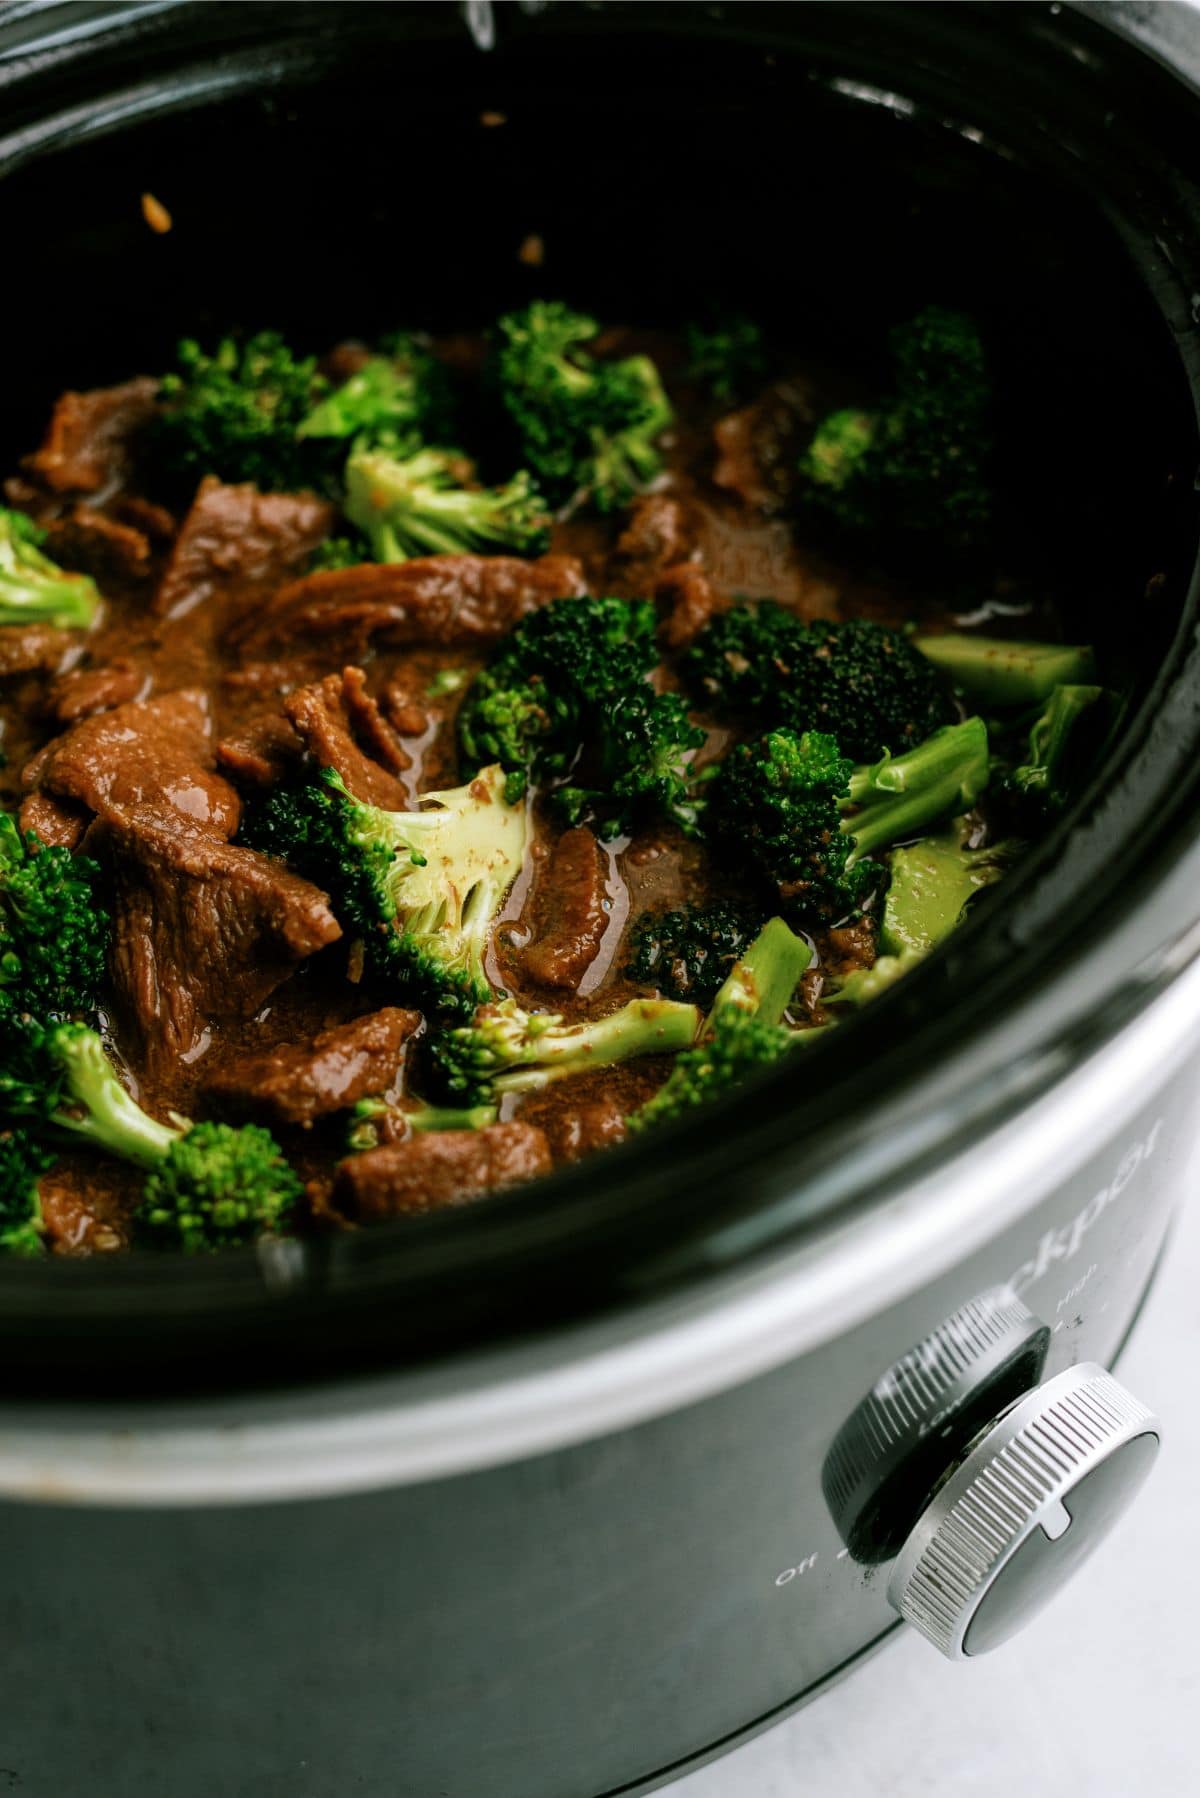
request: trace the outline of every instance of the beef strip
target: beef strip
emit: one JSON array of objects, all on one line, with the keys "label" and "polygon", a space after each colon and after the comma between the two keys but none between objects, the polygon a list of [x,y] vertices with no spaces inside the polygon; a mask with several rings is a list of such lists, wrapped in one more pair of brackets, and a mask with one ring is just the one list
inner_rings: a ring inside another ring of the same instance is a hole
[{"label": "beef strip", "polygon": [[119,521],[90,506],[77,504],[48,527],[45,552],[64,566],[85,571],[103,585],[109,580],[136,581],[145,579],[151,571],[153,555],[152,546],[146,534],[131,523]]},{"label": "beef strip", "polygon": [[89,822],[89,814],[85,809],[70,802],[61,801],[46,793],[36,792],[26,798],[20,807],[19,820],[22,831],[34,831],[44,844],[74,849],[81,843]]},{"label": "beef strip", "polygon": [[94,493],[119,483],[127,474],[133,440],[154,414],[158,383],[153,379],[140,377],[118,386],[84,392],[66,392],[58,399],[42,446],[26,460],[25,467],[42,485],[57,493],[75,492]]},{"label": "beef strip", "polygon": [[693,562],[684,562],[664,570],[655,584],[655,598],[666,608],[660,634],[667,649],[676,652],[690,645],[716,612],[725,609],[726,602],[701,567]]},{"label": "beef strip", "polygon": [[227,485],[206,476],[183,523],[154,602],[158,614],[175,620],[202,607],[244,606],[252,597],[263,596],[303,565],[329,531],[334,513],[328,504],[312,495],[261,493],[251,484]]},{"label": "beef strip", "polygon": [[529,612],[556,598],[581,596],[586,590],[581,563],[572,556],[548,555],[529,562],[512,557],[463,555],[420,558],[397,564],[369,564],[314,573],[281,588],[266,607],[238,620],[228,640],[245,654],[256,655],[297,638],[332,642],[346,658],[361,659],[372,640],[388,645],[431,643],[450,645],[487,645],[509,631]]},{"label": "beef strip", "polygon": [[331,675],[290,695],[283,704],[288,719],[320,767],[334,767],[354,797],[389,810],[409,809],[408,792],[396,773],[410,765],[410,759],[373,698],[366,692],[366,677],[361,669],[349,666],[339,675]]},{"label": "beef strip", "polygon": [[580,1159],[596,1150],[613,1146],[624,1140],[627,1133],[627,1120],[624,1109],[615,1098],[601,1097],[583,1103],[572,1109],[548,1112],[543,1126],[555,1162],[570,1162]]},{"label": "beef strip", "polygon": [[144,670],[127,658],[117,658],[102,667],[77,669],[60,677],[51,687],[47,696],[47,711],[60,725],[71,725],[100,712],[110,710],[138,697],[147,683],[147,676]]},{"label": "beef strip", "polygon": [[459,1205],[550,1171],[552,1164],[549,1146],[543,1131],[516,1120],[475,1131],[429,1132],[412,1136],[404,1142],[382,1146],[344,1160],[337,1169],[333,1192],[334,1205],[356,1221],[367,1222],[403,1215],[414,1215]]},{"label": "beef strip", "polygon": [[662,570],[687,558],[693,549],[694,533],[687,509],[681,500],[667,494],[649,494],[632,501],[628,522],[617,540],[615,557],[634,590],[649,591]]},{"label": "beef strip", "polygon": [[48,673],[58,669],[77,641],[71,633],[45,624],[14,624],[0,626],[0,680],[32,673]]},{"label": "beef strip", "polygon": [[216,762],[231,778],[245,786],[260,790],[270,789],[298,766],[303,754],[303,743],[287,719],[273,709],[244,720],[240,729],[223,738],[216,746]]},{"label": "beef strip", "polygon": [[539,872],[533,899],[533,941],[518,954],[522,972],[532,983],[552,989],[576,990],[598,952],[609,921],[606,857],[592,831],[581,825],[561,834]]},{"label": "beef strip", "polygon": [[111,973],[121,1008],[137,1031],[150,1066],[161,1066],[201,1048],[210,1022],[251,1017],[296,965],[342,935],[323,892],[258,852],[219,841],[165,805],[134,805],[125,810],[110,809],[89,838],[89,847],[112,864],[116,885]]},{"label": "beef strip", "polygon": [[773,383],[750,405],[719,420],[713,429],[717,455],[712,481],[758,510],[775,511],[786,503],[794,487],[796,466],[803,440],[817,419],[810,384],[796,379]]},{"label": "beef strip", "polygon": [[48,1248],[59,1254],[84,1255],[113,1252],[129,1247],[132,1217],[141,1176],[135,1168],[83,1151],[68,1151],[60,1162],[39,1178],[38,1189]]},{"label": "beef strip", "polygon": [[282,1125],[307,1126],[318,1118],[348,1107],[367,1095],[387,1095],[397,1083],[406,1042],[422,1024],[419,1011],[387,1008],[318,1033],[309,1043],[288,1043],[233,1058],[204,1088],[208,1095],[225,1107],[265,1115]]},{"label": "beef strip", "polygon": [[196,826],[216,837],[232,837],[239,821],[240,803],[235,789],[211,768],[211,713],[208,694],[199,688],[182,690],[145,701],[132,701],[83,720],[45,746],[26,767],[21,777],[26,785],[81,803],[97,813],[152,801],[172,807]]}]

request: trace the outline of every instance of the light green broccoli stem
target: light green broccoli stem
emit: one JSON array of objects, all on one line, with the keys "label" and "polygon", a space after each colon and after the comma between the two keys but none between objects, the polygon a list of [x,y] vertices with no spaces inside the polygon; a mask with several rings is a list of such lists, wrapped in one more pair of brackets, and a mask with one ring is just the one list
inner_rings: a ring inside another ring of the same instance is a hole
[{"label": "light green broccoli stem", "polygon": [[87,575],[67,573],[39,549],[45,534],[25,513],[0,507],[0,625],[23,623],[43,623],[59,629],[87,629],[93,624],[102,601],[94,582]]},{"label": "light green broccoli stem", "polygon": [[770,919],[735,965],[716,995],[705,1028],[711,1028],[717,1016],[725,1007],[733,1005],[753,1013],[765,1023],[779,1024],[812,957],[811,945],[794,933],[780,917]]},{"label": "light green broccoli stem", "polygon": [[891,857],[890,880],[880,925],[880,947],[887,956],[923,955],[945,939],[960,922],[968,905],[977,893],[1000,879],[1019,851],[1019,844],[1007,843],[974,850],[967,848],[965,822],[959,819],[950,829],[894,851]]},{"label": "light green broccoli stem", "polygon": [[121,1084],[97,1034],[84,1026],[62,1026],[53,1039],[56,1057],[64,1073],[63,1097],[67,1104],[81,1107],[82,1116],[60,1107],[51,1120],[56,1125],[94,1142],[104,1149],[147,1170],[158,1167],[183,1132],[160,1123],[145,1113]]},{"label": "light green broccoli stem", "polygon": [[905,755],[885,758],[869,768],[856,769],[851,778],[847,803],[863,808],[843,818],[841,828],[856,839],[850,865],[877,850],[922,831],[942,817],[960,813],[974,805],[986,787],[990,770],[987,729],[982,719],[973,717],[958,725],[943,727]]},{"label": "light green broccoli stem", "polygon": [[1095,657],[1091,646],[1012,641],[964,633],[914,636],[912,644],[977,704],[1013,708],[1043,703],[1058,684],[1089,684],[1095,676]]},{"label": "light green broccoli stem", "polygon": [[462,483],[471,466],[460,457],[438,449],[424,449],[402,460],[377,450],[354,453],[347,462],[344,510],[348,519],[367,536],[377,561],[399,563],[414,555],[449,554],[500,546],[529,550],[544,546],[547,520],[536,489],[527,471],[520,471],[504,487],[489,489],[466,488]]},{"label": "light green broccoli stem", "polygon": [[351,1153],[363,1152],[379,1145],[381,1121],[392,1117],[408,1132],[472,1131],[485,1128],[497,1122],[498,1112],[497,1106],[484,1104],[463,1107],[443,1106],[412,1098],[392,1106],[382,1097],[368,1097],[357,1102],[353,1109],[346,1138],[346,1150]]},{"label": "light green broccoli stem", "polygon": [[1097,685],[1063,684],[1055,687],[1045,708],[1035,721],[1029,732],[1026,762],[1016,768],[1012,777],[1017,786],[1029,790],[1052,790],[1077,724],[1096,704],[1108,697],[1106,689]]}]

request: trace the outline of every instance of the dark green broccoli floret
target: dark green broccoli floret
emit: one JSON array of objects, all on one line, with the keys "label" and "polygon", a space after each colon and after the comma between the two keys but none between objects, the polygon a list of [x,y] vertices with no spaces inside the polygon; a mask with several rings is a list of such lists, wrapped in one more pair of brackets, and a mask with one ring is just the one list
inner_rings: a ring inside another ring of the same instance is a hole
[{"label": "dark green broccoli floret", "polygon": [[402,460],[381,450],[355,451],[346,465],[344,510],[349,521],[363,533],[377,562],[393,563],[428,554],[453,554],[509,548],[528,555],[540,552],[548,540],[546,511],[530,476],[522,470],[500,488],[481,488],[463,484],[473,478],[473,464],[453,452],[425,448]]},{"label": "dark green broccoli floret", "polygon": [[399,334],[382,345],[386,353],[367,358],[343,384],[328,394],[301,421],[296,432],[301,439],[354,440],[357,448],[380,448],[405,458],[425,444],[453,442],[455,422],[449,371],[415,336]]},{"label": "dark green broccoli floret", "polygon": [[37,1051],[45,1079],[39,1096],[42,1126],[71,1134],[146,1171],[138,1218],[151,1234],[189,1250],[218,1249],[264,1233],[282,1232],[302,1194],[302,1186],[268,1131],[256,1126],[233,1127],[212,1123],[163,1125],[143,1111],[121,1085],[98,1033],[78,1023],[62,1023],[41,1029]]},{"label": "dark green broccoli floret", "polygon": [[479,1008],[471,1024],[445,1032],[434,1040],[433,1059],[448,1095],[468,1105],[494,1105],[504,1094],[534,1091],[558,1079],[640,1056],[680,1051],[694,1040],[703,1016],[696,1006],[664,1000],[635,999],[603,1019],[568,1025],[558,1013],[529,1013],[510,999]]},{"label": "dark green broccoli floret", "polygon": [[227,481],[252,481],[264,490],[289,490],[323,483],[338,463],[325,445],[299,440],[297,433],[315,401],[327,389],[314,358],[297,356],[277,332],[263,331],[240,344],[225,337],[211,356],[190,339],[177,346],[178,370],[164,376],[160,389],[164,405],[156,429],[156,457],[169,471],[194,480],[208,473]]},{"label": "dark green broccoli floret", "polygon": [[501,318],[496,330],[495,373],[500,399],[516,432],[523,457],[555,504],[584,493],[601,512],[620,505],[659,473],[663,462],[655,441],[672,421],[672,413],[654,364],[645,355],[599,362],[584,348],[599,332],[596,321],[557,302],[536,301],[522,311]]},{"label": "dark green broccoli floret", "polygon": [[710,327],[697,324],[688,325],[686,333],[689,378],[703,386],[716,402],[729,405],[746,394],[765,376],[767,361],[763,333],[760,326],[746,316],[736,315]]},{"label": "dark green broccoli floret", "polygon": [[1043,827],[1066,809],[1098,753],[1115,711],[1114,696],[1103,688],[1092,685],[1063,684],[1055,687],[1046,705],[1032,723],[1025,742],[1023,760],[1003,773],[998,786],[1007,809],[1024,830],[1031,832]]},{"label": "dark green broccoli floret", "polygon": [[94,621],[102,600],[96,586],[87,575],[66,572],[40,550],[47,534],[23,512],[0,507],[0,626],[16,624],[45,624],[60,629],[89,628]]},{"label": "dark green broccoli floret", "polygon": [[373,559],[369,547],[363,540],[345,535],[326,537],[314,551],[305,570],[308,574],[360,565]]},{"label": "dark green broccoli floret", "polygon": [[85,857],[73,857],[65,847],[41,845],[33,833],[22,834],[15,819],[4,814],[0,818],[0,990],[16,1008],[39,1015],[74,1014],[92,1011],[104,974],[110,919],[96,897],[100,868]]},{"label": "dark green broccoli floret", "polygon": [[1013,708],[1044,704],[1059,684],[1077,685],[1091,682],[1095,671],[1094,652],[1090,646],[1009,640],[970,633],[947,633],[913,637],[912,646],[978,706]]},{"label": "dark green broccoli floret", "polygon": [[782,1021],[798,982],[811,960],[811,948],[777,917],[767,923],[734,966],[717,993],[698,1040],[679,1054],[663,1087],[628,1122],[635,1132],[687,1115],[786,1053],[798,1038]]},{"label": "dark green broccoli floret", "polygon": [[708,1007],[737,959],[745,951],[760,920],[746,905],[727,900],[705,905],[690,905],[682,909],[641,915],[630,934],[630,956],[624,971],[634,981],[656,987],[663,996]]},{"label": "dark green broccoli floret", "polygon": [[401,1140],[411,1133],[484,1129],[497,1121],[498,1111],[496,1105],[484,1104],[467,1107],[444,1106],[411,1097],[392,1105],[381,1097],[368,1097],[358,1101],[353,1108],[345,1143],[347,1153],[358,1153],[374,1148],[382,1141]]},{"label": "dark green broccoli floret", "polygon": [[472,686],[459,713],[459,735],[464,764],[472,767],[487,759],[498,760],[508,773],[507,795],[515,801],[533,777],[547,783],[570,772],[572,782],[555,790],[551,802],[568,822],[590,816],[603,836],[621,834],[643,812],[659,811],[691,829],[695,814],[689,791],[689,755],[704,739],[677,695],[655,695],[646,678],[658,660],[655,611],[650,602],[586,598],[555,601],[524,618]]},{"label": "dark green broccoli floret", "polygon": [[524,808],[505,800],[503,770],[492,765],[461,788],[421,795],[421,810],[394,813],[356,800],[331,768],[318,783],[278,791],[250,821],[243,835],[256,847],[280,858],[330,891],[338,915],[362,940],[370,973],[383,982],[411,992],[430,1010],[466,1014],[493,996],[483,967],[492,924],[522,863],[526,837]]},{"label": "dark green broccoli floret", "polygon": [[989,768],[986,726],[978,718],[939,730],[917,748],[869,767],[855,768],[829,734],[778,730],[756,741],[738,745],[725,760],[713,791],[711,821],[714,831],[745,854],[796,917],[829,923],[860,910],[886,872],[866,858],[939,820],[970,809],[987,783]]},{"label": "dark green broccoli floret", "polygon": [[763,601],[756,605],[741,605],[713,618],[684,657],[684,674],[714,709],[766,726],[785,725],[796,731],[819,730],[836,736],[845,753],[863,762],[889,751],[897,754],[919,742],[954,715],[947,688],[927,659],[915,651],[904,634],[865,619],[807,623],[775,602]]},{"label": "dark green broccoli floret", "polygon": [[44,1251],[43,1227],[38,1183],[41,1175],[53,1165],[54,1158],[29,1130],[17,1128],[0,1131],[0,1252],[20,1256],[36,1255]]},{"label": "dark green broccoli floret", "polygon": [[990,386],[977,327],[962,314],[935,305],[891,333],[894,368],[892,397],[873,410],[839,409],[821,422],[800,464],[807,499],[841,527],[921,534],[954,548],[969,545],[986,532],[992,506],[986,471],[990,457]]}]

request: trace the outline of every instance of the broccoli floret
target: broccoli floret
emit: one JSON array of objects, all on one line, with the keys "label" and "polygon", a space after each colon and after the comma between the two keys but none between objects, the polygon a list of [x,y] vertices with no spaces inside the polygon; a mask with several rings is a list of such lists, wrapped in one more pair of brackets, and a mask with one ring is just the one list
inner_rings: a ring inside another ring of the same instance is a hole
[{"label": "broccoli floret", "polygon": [[337,464],[325,445],[301,441],[296,434],[327,385],[318,372],[315,358],[297,356],[277,332],[263,331],[241,344],[225,337],[210,356],[194,340],[184,340],[177,346],[178,371],[165,375],[160,386],[164,405],[156,429],[157,459],[172,472],[193,480],[210,473],[226,481],[252,481],[264,490],[290,490],[324,482]]},{"label": "broccoli floret", "polygon": [[522,864],[527,834],[524,808],[505,799],[503,770],[493,765],[459,788],[421,795],[419,811],[393,812],[355,800],[333,769],[325,769],[320,782],[275,793],[243,833],[258,848],[275,855],[327,889],[340,916],[362,940],[369,969],[382,983],[412,992],[428,1010],[468,1015],[493,995],[483,967],[492,924]]},{"label": "broccoli floret", "polygon": [[22,1256],[40,1255],[44,1248],[42,1215],[38,1183],[41,1175],[53,1165],[54,1158],[29,1130],[17,1128],[0,1131],[0,1253]]},{"label": "broccoli floret", "polygon": [[472,464],[452,452],[425,448],[402,460],[381,451],[356,451],[347,462],[344,508],[348,520],[365,534],[375,560],[390,564],[426,554],[453,554],[509,548],[529,555],[541,551],[548,540],[546,511],[530,476],[523,470],[499,489],[465,486],[473,474]]},{"label": "broccoli floret", "polygon": [[320,401],[296,427],[300,439],[353,439],[357,448],[380,448],[405,458],[426,444],[452,442],[455,428],[453,399],[448,369],[414,336],[400,334],[384,344],[387,353],[370,357],[345,382]]},{"label": "broccoli floret", "polygon": [[1067,808],[1084,775],[1100,748],[1115,711],[1114,696],[1105,689],[1094,685],[1063,684],[1055,687],[1048,701],[1031,725],[1025,744],[1023,761],[1003,773],[998,787],[1008,810],[1029,834],[1045,826]]},{"label": "broccoli floret", "polygon": [[698,1040],[679,1054],[665,1083],[647,1104],[628,1121],[634,1133],[686,1115],[785,1054],[799,1038],[782,1021],[798,982],[811,960],[811,948],[779,918],[771,918],[735,965],[717,993]]},{"label": "broccoli floret", "polygon": [[307,566],[306,573],[315,573],[360,565],[372,559],[369,547],[361,539],[343,535],[327,537],[314,550]]},{"label": "broccoli floret", "polygon": [[874,411],[840,409],[821,422],[799,466],[809,502],[842,527],[920,534],[952,547],[967,547],[985,534],[992,509],[986,470],[990,456],[990,388],[981,341],[975,324],[960,313],[934,305],[891,333],[894,381],[892,397]]},{"label": "broccoli floret", "polygon": [[893,851],[890,858],[890,878],[880,923],[879,948],[888,956],[923,955],[938,944],[958,925],[975,894],[999,880],[1020,854],[1021,844],[1012,840],[977,848],[969,847],[969,832],[961,818],[946,830]]},{"label": "broccoli floret", "polygon": [[781,730],[735,747],[723,764],[714,789],[711,818],[714,831],[747,855],[796,917],[829,923],[859,911],[884,878],[885,869],[867,859],[878,851],[923,830],[938,819],[970,809],[986,785],[989,772],[987,729],[979,718],[943,728],[902,757],[885,757],[873,766],[855,768],[833,737],[823,733]]},{"label": "broccoli floret", "polygon": [[760,920],[747,906],[729,901],[720,901],[707,905],[691,905],[677,910],[641,915],[631,932],[630,955],[624,970],[628,977],[642,984],[654,986],[662,996],[709,1007],[736,960],[746,949]]},{"label": "broccoli floret", "polygon": [[102,598],[93,581],[85,575],[66,572],[44,554],[40,547],[47,535],[28,515],[14,509],[0,508],[0,626],[16,624],[46,624],[59,629],[87,629],[94,623]]},{"label": "broccoli floret", "polygon": [[1089,684],[1095,676],[1094,652],[1090,646],[1014,641],[962,632],[914,636],[911,646],[938,669],[975,704],[1005,708],[1016,708],[1043,704],[1059,684]]},{"label": "broccoli floret", "polygon": [[92,1011],[104,976],[109,917],[97,900],[98,866],[86,857],[73,857],[65,847],[41,845],[34,833],[22,834],[14,817],[0,814],[0,990],[17,1009],[40,1015],[78,1014]]},{"label": "broccoli floret", "polygon": [[727,405],[744,396],[765,376],[767,359],[762,328],[746,316],[736,315],[710,327],[694,324],[687,326],[688,377],[703,387],[715,402]]},{"label": "broccoli floret", "polygon": [[495,371],[500,398],[521,444],[522,460],[531,468],[554,504],[584,493],[601,512],[619,506],[661,471],[662,459],[655,440],[672,423],[672,413],[655,366],[647,356],[635,356],[613,361],[598,361],[583,347],[597,336],[598,323],[558,302],[534,301],[527,309],[501,317],[496,330]]},{"label": "broccoli floret", "polygon": [[223,1248],[263,1233],[281,1233],[304,1189],[269,1132],[255,1125],[192,1124],[182,1119],[165,1126],[145,1113],[121,1085],[98,1033],[78,1023],[61,1023],[42,1030],[38,1051],[47,1078],[41,1092],[42,1123],[76,1136],[146,1171],[138,1219],[151,1235],[191,1251]]},{"label": "broccoli floret", "polygon": [[644,1055],[676,1053],[694,1041],[703,1016],[696,1006],[665,1000],[635,999],[601,1020],[568,1025],[558,1013],[529,1013],[510,999],[479,1008],[471,1024],[451,1030],[434,1039],[433,1059],[448,1094],[466,1105],[495,1104],[504,1094],[535,1091],[555,1080]]},{"label": "broccoli floret", "polygon": [[381,1097],[368,1097],[358,1101],[353,1108],[345,1142],[347,1153],[363,1152],[378,1146],[381,1141],[394,1141],[414,1132],[472,1130],[483,1129],[497,1121],[498,1111],[496,1105],[484,1104],[468,1107],[442,1106],[412,1097],[393,1105]]},{"label": "broccoli floret", "polygon": [[689,790],[691,752],[702,744],[704,732],[691,724],[679,695],[655,694],[645,679],[657,661],[654,609],[650,602],[587,598],[559,600],[527,616],[507,638],[493,662],[476,678],[459,714],[459,739],[465,765],[493,758],[507,770],[509,799],[519,798],[531,777],[548,783],[570,772],[572,780],[551,794],[551,805],[570,823],[590,816],[600,834],[611,837],[629,829],[642,812],[659,811],[692,829],[697,814]]},{"label": "broccoli floret", "polygon": [[862,762],[912,747],[955,716],[946,687],[926,658],[915,651],[904,634],[866,619],[807,623],[775,602],[763,601],[756,605],[741,605],[713,618],[684,657],[684,672],[695,690],[717,710],[767,727],[785,725],[797,731],[816,730],[835,735],[845,753]]}]

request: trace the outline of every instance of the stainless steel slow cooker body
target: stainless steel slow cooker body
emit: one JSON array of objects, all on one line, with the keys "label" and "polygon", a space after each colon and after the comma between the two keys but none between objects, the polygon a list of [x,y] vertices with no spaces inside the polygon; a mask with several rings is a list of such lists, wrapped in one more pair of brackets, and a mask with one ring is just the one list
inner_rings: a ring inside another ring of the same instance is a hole
[{"label": "stainless steel slow cooker body", "polygon": [[[35,1797],[87,1788],[117,1798],[169,1780],[171,1794],[459,1794],[463,1798],[595,1798],[648,1786],[813,1692],[894,1626],[886,1577],[942,1475],[1017,1397],[1080,1363],[1112,1364],[1145,1292],[1193,1151],[1200,1011],[1195,774],[1200,711],[1193,645],[1195,313],[1200,311],[1200,209],[1189,181],[1196,108],[1184,65],[1193,40],[1162,43],[1151,9],[820,7],[463,9],[440,7],[13,7],[0,27],[5,219],[63,235],[93,278],[145,253],[113,215],[141,156],[145,186],[181,189],[180,146],[221,163],[220,135],[244,131],[248,95],[263,133],[309,133],[335,70],[355,58],[365,97],[396,109],[397,77],[452,76],[464,109],[557,69],[559,115],[587,109],[561,70],[630,73],[630,91],[703,80],[711,62],[764,87],[775,113],[845,104],[920,140],[926,211],[960,204],[949,169],[960,154],[1019,164],[1093,214],[1127,271],[1093,299],[1119,375],[1107,405],[1163,425],[1119,470],[1132,494],[1140,461],[1154,465],[1145,530],[1163,532],[1161,569],[1133,547],[1111,583],[1150,644],[1126,736],[1096,793],[997,909],[827,1052],[817,1095],[769,1079],[704,1130],[617,1156],[443,1226],[197,1270],[164,1264],[0,1270],[9,1391],[0,1414],[0,1485],[8,1544],[0,1759]],[[124,296],[138,326],[179,295],[188,246],[177,262]],[[61,375],[64,339],[31,332],[30,403]],[[213,315],[237,313],[239,275],[213,279],[210,261],[192,273]],[[308,274],[300,255],[250,268],[256,300]],[[865,1066],[877,1085],[848,1142],[828,1117],[860,1090]],[[914,1426],[880,1448],[872,1419],[899,1392]],[[100,332],[78,324],[79,380],[107,375]],[[610,226],[620,216],[588,162],[582,192]],[[629,240],[670,240],[658,215]],[[1082,368],[1100,366],[1081,315]],[[680,147],[678,171],[703,160],[698,141]],[[1122,356],[1158,333],[1146,367]],[[1082,298],[1061,268],[1051,298]]]}]

